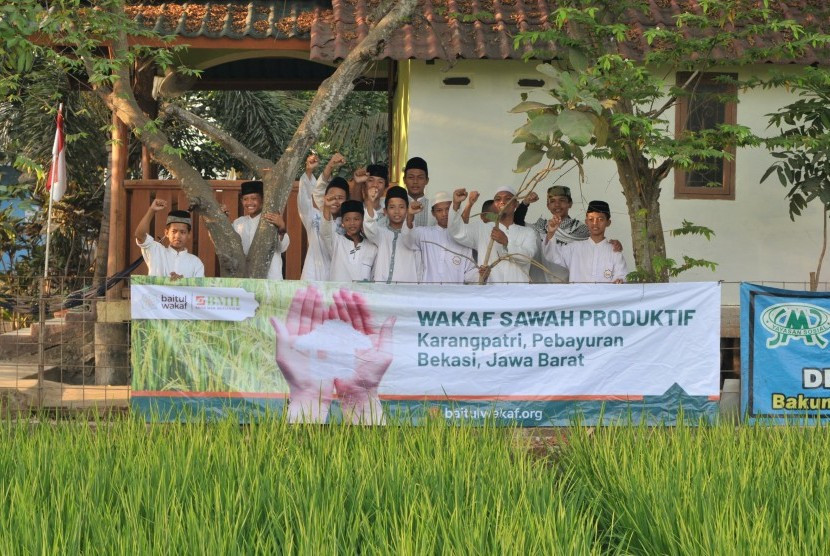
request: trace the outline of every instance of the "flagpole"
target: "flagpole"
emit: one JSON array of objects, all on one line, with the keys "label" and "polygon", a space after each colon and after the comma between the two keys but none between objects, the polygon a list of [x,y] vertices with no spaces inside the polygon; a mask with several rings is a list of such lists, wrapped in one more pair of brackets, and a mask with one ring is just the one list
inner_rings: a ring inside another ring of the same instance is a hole
[{"label": "flagpole", "polygon": [[48,207],[47,228],[46,242],[45,249],[44,278],[48,278],[48,267],[50,251],[51,220],[52,216],[52,206],[53,202],[51,189],[49,192],[49,203]]},{"label": "flagpole", "polygon": [[[51,224],[53,200],[53,189],[54,183],[49,183],[48,185],[49,200],[47,222],[47,230],[45,251],[44,272],[44,279],[48,278],[48,267],[50,251]],[[58,112],[59,118],[62,113],[63,104],[60,102]],[[54,182],[53,170],[50,169],[49,179]],[[55,165],[54,159],[51,165]]]}]

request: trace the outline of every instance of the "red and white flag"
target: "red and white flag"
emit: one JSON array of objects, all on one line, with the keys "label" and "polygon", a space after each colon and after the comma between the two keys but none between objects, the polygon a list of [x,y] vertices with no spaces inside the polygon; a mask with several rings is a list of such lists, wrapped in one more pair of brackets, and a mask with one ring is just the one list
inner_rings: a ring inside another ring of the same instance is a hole
[{"label": "red and white flag", "polygon": [[47,179],[46,186],[47,190],[51,192],[51,197],[53,201],[60,201],[66,191],[67,183],[66,155],[62,106],[59,109],[57,117],[57,126],[55,138],[53,146],[51,165]]}]

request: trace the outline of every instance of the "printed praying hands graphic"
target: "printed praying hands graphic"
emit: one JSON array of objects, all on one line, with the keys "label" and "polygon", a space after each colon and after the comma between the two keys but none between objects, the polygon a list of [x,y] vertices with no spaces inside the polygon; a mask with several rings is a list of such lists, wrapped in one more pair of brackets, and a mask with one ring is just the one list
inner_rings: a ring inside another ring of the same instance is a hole
[{"label": "printed praying hands graphic", "polygon": [[291,302],[284,322],[272,317],[270,321],[276,332],[276,361],[289,387],[289,404],[288,417],[290,422],[326,422],[335,393],[340,401],[345,421],[357,424],[382,424],[384,419],[378,395],[378,386],[392,362],[392,342],[395,317],[388,317],[378,330],[372,325],[372,316],[365,300],[360,294],[344,289],[334,292],[332,304],[326,307],[319,291],[312,285],[297,291]]}]

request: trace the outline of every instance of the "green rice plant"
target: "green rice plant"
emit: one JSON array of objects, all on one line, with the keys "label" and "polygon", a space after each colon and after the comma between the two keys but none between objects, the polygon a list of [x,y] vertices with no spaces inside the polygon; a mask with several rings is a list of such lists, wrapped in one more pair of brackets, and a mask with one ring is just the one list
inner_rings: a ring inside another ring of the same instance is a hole
[{"label": "green rice plant", "polygon": [[382,427],[289,425],[272,414],[244,428],[229,420],[211,424],[201,421],[172,425],[146,424],[136,418],[120,418],[110,422],[0,423],[0,553],[5,554],[214,554],[237,553],[286,554],[428,554],[442,553],[599,554],[604,539],[590,510],[572,494],[573,477],[514,443],[511,430],[493,427],[450,426],[437,418],[418,428],[402,425]]},{"label": "green rice plant", "polygon": [[830,463],[823,456],[830,447],[830,435],[825,427],[769,426],[737,427],[722,425],[693,427],[682,425],[675,428],[613,427],[574,430],[564,457],[566,466],[579,471],[573,474],[577,495],[592,500],[602,529],[613,527],[614,542],[636,554],[814,554],[830,541]]}]

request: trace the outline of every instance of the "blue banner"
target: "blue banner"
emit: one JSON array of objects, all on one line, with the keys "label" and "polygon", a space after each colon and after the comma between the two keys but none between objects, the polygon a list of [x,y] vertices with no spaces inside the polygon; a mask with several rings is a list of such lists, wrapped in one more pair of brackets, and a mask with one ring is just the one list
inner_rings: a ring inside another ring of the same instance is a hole
[{"label": "blue banner", "polygon": [[790,419],[813,421],[830,413],[830,292],[805,292],[766,287],[746,283],[741,285],[741,343],[742,411],[751,421],[756,419],[782,421]]}]

